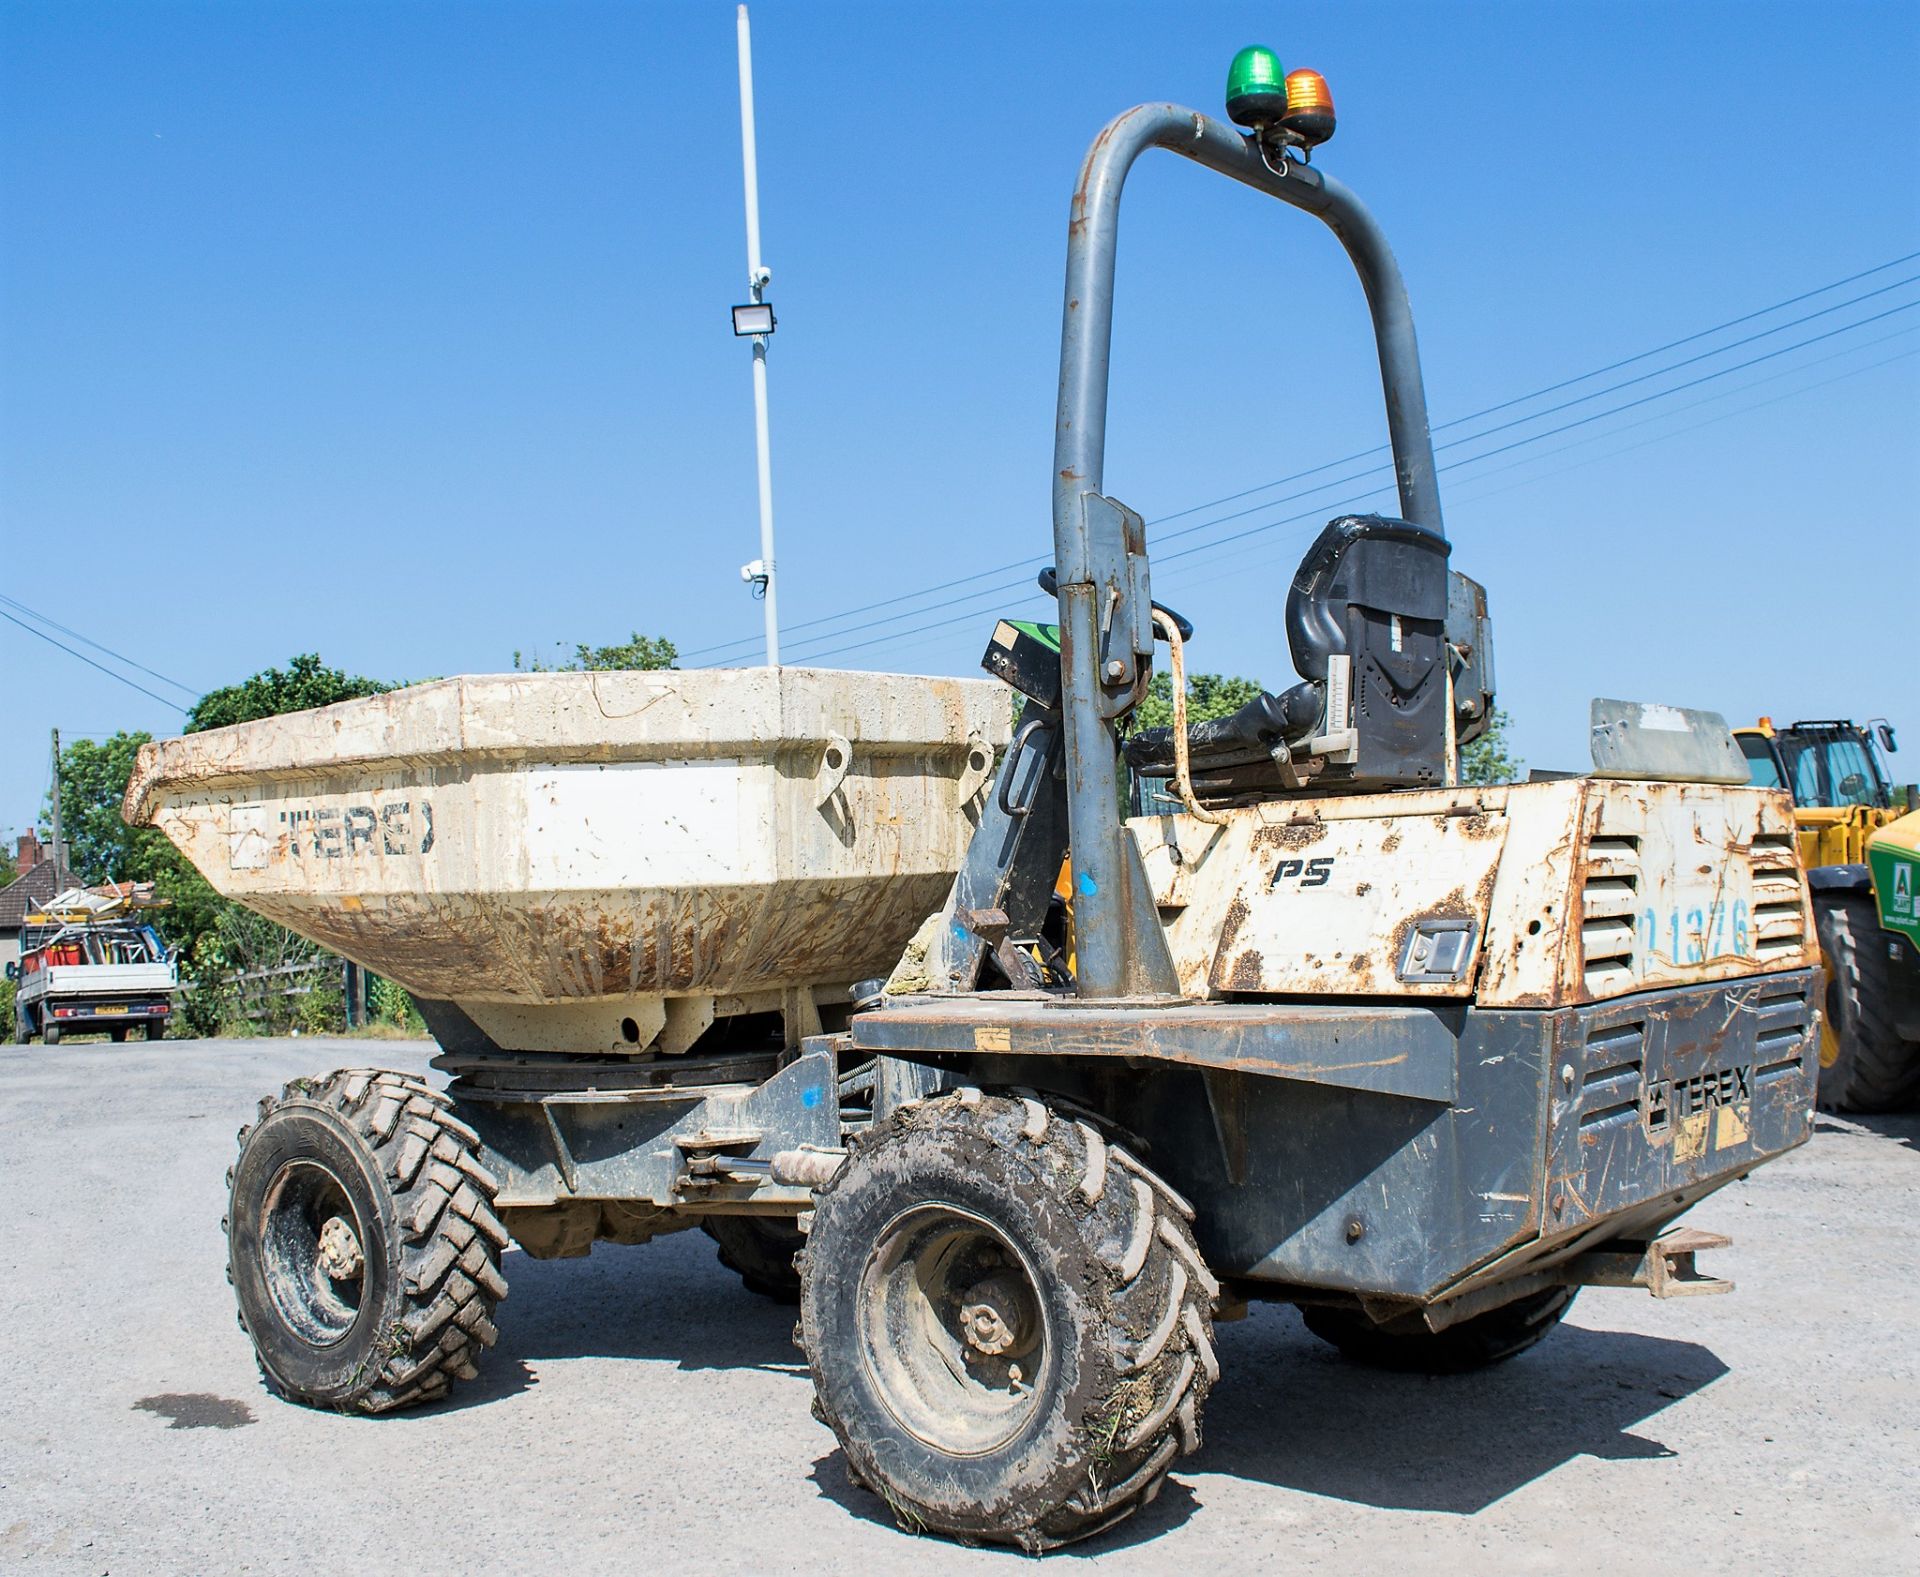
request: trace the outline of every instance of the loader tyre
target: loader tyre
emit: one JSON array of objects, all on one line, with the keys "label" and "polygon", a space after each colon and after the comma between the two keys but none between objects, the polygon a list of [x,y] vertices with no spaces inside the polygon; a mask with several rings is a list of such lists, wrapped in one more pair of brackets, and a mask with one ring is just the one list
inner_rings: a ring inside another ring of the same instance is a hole
[{"label": "loader tyre", "polygon": [[857,1144],[835,1178],[821,1188],[802,1261],[802,1338],[816,1387],[816,1411],[837,1435],[853,1478],[878,1492],[903,1528],[1040,1551],[1094,1534],[1152,1501],[1173,1461],[1199,1444],[1201,1410],[1217,1373],[1210,1319],[1219,1288],[1194,1244],[1190,1206],[1104,1132],[1037,1099],[964,1090],[902,1108]]},{"label": "loader tyre", "polygon": [[748,1289],[780,1303],[791,1305],[799,1303],[800,1278],[794,1262],[806,1240],[789,1217],[731,1216],[708,1216],[700,1225],[717,1244],[719,1262],[739,1276]]},{"label": "loader tyre", "polygon": [[1863,895],[1816,895],[1816,926],[1828,977],[1816,1101],[1822,1109],[1839,1112],[1876,1113],[1907,1109],[1920,1097],[1920,1045],[1900,1038],[1890,1017],[1894,993],[1893,965],[1873,901]]},{"label": "loader tyre", "polygon": [[1458,1374],[1480,1369],[1523,1353],[1548,1336],[1566,1314],[1578,1289],[1556,1285],[1433,1333],[1418,1323],[1378,1325],[1360,1311],[1307,1305],[1300,1309],[1309,1331],[1338,1348],[1346,1358],[1377,1368],[1424,1374]]},{"label": "loader tyre", "polygon": [[450,1099],[415,1077],[385,1071],[343,1070],[320,1080],[297,1080],[261,1102],[259,1120],[239,1133],[240,1156],[229,1171],[228,1276],[268,1386],[291,1400],[342,1411],[379,1413],[444,1397],[455,1380],[473,1378],[478,1355],[498,1337],[492,1314],[507,1290],[498,1263],[509,1236],[491,1207],[498,1185],[477,1159],[478,1136],[450,1112]]}]

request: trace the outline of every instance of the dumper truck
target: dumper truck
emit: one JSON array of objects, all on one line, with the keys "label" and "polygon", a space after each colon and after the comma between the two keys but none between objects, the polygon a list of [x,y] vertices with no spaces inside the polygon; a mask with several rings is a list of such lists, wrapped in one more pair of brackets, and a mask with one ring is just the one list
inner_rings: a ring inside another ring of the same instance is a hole
[{"label": "dumper truck", "polygon": [[[442,1083],[367,1067],[289,1084],[241,1132],[224,1225],[238,1309],[270,1386],[296,1402],[376,1413],[445,1396],[494,1341],[509,1244],[543,1257],[705,1225],[752,1281],[798,1300],[819,1417],[904,1527],[1039,1551],[1089,1535],[1138,1510],[1201,1439],[1206,1400],[1225,1376],[1213,1329],[1258,1298],[1297,1304],[1312,1330],[1356,1362],[1447,1373],[1514,1357],[1549,1334],[1584,1287],[1637,1287],[1660,1298],[1728,1290],[1697,1258],[1727,1239],[1675,1222],[1696,1203],[1809,1137],[1819,1013],[1818,947],[1787,794],[1752,786],[1724,720],[1670,704],[1594,703],[1590,774],[1485,788],[1458,782],[1458,748],[1488,724],[1495,691],[1487,594],[1449,562],[1408,294],[1381,230],[1357,197],[1308,159],[1334,126],[1326,83],[1251,49],[1233,63],[1228,124],[1171,103],[1130,109],[1095,139],[1072,193],[1053,480],[1053,624],[1005,620],[988,637],[988,681],[783,669],[463,678],[145,747],[127,794],[128,819],[161,827],[219,889],[409,988],[439,1040]],[[1371,311],[1399,497],[1398,515],[1337,517],[1276,596],[1297,681],[1205,727],[1183,717],[1185,647],[1205,630],[1154,600],[1143,518],[1106,490],[1105,415],[1119,204],[1129,167],[1158,148],[1329,225],[1354,265]],[[1176,704],[1171,728],[1126,737],[1124,766],[1158,783],[1151,814],[1121,819],[1122,730],[1164,649]]]}]

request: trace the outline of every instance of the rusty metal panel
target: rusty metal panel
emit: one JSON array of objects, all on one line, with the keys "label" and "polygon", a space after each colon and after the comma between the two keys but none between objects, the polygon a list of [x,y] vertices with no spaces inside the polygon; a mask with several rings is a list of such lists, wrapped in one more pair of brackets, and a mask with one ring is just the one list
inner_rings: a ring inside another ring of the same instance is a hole
[{"label": "rusty metal panel", "polygon": [[[1818,957],[1808,896],[1796,853],[1790,801],[1782,791],[1693,784],[1580,780],[1578,822],[1570,840],[1558,825],[1522,829],[1517,813],[1527,790],[1517,790],[1509,812],[1517,817],[1502,881],[1515,884],[1496,893],[1487,971],[1478,996],[1484,1006],[1548,1006],[1609,1000],[1638,992],[1813,966]],[[1528,880],[1533,872],[1553,874],[1553,880]]]},{"label": "rusty metal panel", "polygon": [[[1171,911],[1168,933],[1187,994],[1309,994],[1355,996],[1469,997],[1506,834],[1504,789],[1412,793],[1276,803],[1230,813],[1227,825],[1214,830],[1183,816],[1136,821],[1158,902]],[[1443,979],[1421,971],[1411,955],[1428,922],[1465,922],[1462,966]]]},{"label": "rusty metal panel", "polygon": [[220,892],[429,998],[458,1003],[504,1046],[639,1052],[672,1024],[676,1002],[736,999],[735,1012],[779,1007],[782,990],[842,986],[890,967],[918,923],[939,905],[963,857],[995,756],[1010,731],[1004,688],[992,682],[796,669],[470,676],[145,746],[127,796],[128,819],[161,827]]}]

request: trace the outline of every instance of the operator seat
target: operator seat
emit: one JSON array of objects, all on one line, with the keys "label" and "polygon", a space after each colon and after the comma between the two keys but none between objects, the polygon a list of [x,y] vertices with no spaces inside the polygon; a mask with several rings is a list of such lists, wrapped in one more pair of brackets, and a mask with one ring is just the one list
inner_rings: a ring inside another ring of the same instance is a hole
[{"label": "operator seat", "polygon": [[[1277,696],[1264,693],[1227,718],[1189,725],[1189,756],[1196,792],[1223,796],[1287,785],[1287,765],[1296,779],[1311,773],[1317,789],[1367,790],[1439,785],[1445,782],[1448,696],[1446,679],[1450,544],[1439,532],[1421,525],[1375,515],[1341,517],[1331,521],[1304,555],[1286,599],[1284,619],[1292,660],[1302,680]],[[1139,731],[1125,744],[1126,761],[1145,776],[1167,776],[1174,763],[1173,730],[1164,728]],[[1329,716],[1329,701],[1339,701],[1335,659],[1347,658],[1346,716]]]}]

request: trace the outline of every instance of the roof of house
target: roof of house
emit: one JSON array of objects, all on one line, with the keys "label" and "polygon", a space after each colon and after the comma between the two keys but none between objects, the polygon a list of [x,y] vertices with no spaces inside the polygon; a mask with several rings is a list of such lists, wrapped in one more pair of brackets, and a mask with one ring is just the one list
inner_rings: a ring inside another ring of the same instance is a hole
[{"label": "roof of house", "polygon": [[40,907],[62,890],[80,885],[79,879],[70,869],[46,859],[0,890],[0,932],[9,933],[18,932],[24,925],[27,914]]}]

